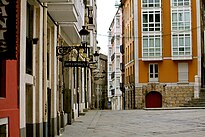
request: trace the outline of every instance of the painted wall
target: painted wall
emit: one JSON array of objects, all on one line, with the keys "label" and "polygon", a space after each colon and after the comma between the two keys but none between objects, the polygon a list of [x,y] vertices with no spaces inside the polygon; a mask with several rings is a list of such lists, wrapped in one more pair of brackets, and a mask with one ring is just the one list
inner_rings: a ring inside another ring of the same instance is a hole
[{"label": "painted wall", "polygon": [[9,137],[18,137],[19,135],[19,111],[18,94],[18,76],[17,61],[6,61],[6,78],[5,82],[6,86],[6,97],[4,98],[0,98],[0,118],[6,118],[7,116],[9,123],[8,122],[9,129]]}]

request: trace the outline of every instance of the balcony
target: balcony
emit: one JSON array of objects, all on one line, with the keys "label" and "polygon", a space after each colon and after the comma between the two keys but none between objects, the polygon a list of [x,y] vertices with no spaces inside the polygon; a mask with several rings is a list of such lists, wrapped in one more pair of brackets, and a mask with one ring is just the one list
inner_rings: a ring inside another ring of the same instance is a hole
[{"label": "balcony", "polygon": [[84,5],[81,1],[77,0],[38,0],[43,3],[46,2],[47,4],[49,16],[50,15],[54,21],[58,23],[63,31],[66,35],[63,37],[68,37],[70,43],[79,43],[80,39],[80,35],[78,33],[80,30],[83,24],[84,20],[84,14],[85,10]]},{"label": "balcony", "polygon": [[111,57],[111,61],[113,61],[115,57],[115,53],[113,53]]},{"label": "balcony", "polygon": [[120,45],[120,53],[124,54],[124,49],[123,45]]},{"label": "balcony", "polygon": [[115,72],[112,72],[111,77],[111,79],[114,79],[115,75]]},{"label": "balcony", "polygon": [[123,72],[125,72],[125,68],[124,63],[120,63],[120,70]]}]

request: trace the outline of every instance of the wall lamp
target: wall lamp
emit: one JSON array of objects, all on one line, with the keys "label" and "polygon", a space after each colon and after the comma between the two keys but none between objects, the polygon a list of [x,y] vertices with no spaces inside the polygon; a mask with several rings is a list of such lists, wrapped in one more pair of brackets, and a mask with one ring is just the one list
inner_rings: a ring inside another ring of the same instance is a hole
[{"label": "wall lamp", "polygon": [[82,49],[85,51],[83,52],[87,52],[87,50],[88,46],[87,48],[88,37],[87,37],[89,33],[88,30],[86,30],[85,26],[82,26],[82,28],[79,32],[79,33],[81,36],[81,45],[79,46],[64,46],[60,45],[62,46],[57,46],[56,51],[57,56],[62,56],[66,55],[72,51],[72,50],[76,49],[78,52],[78,56],[79,54],[79,50]]}]

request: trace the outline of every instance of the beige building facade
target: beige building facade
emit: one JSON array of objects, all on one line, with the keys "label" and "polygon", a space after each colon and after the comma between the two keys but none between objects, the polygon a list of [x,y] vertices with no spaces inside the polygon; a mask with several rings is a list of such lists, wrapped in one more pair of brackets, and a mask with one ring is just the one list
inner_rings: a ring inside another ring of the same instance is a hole
[{"label": "beige building facade", "polygon": [[[86,61],[90,62],[90,57],[93,56],[97,42],[96,41],[96,1],[70,0],[71,1],[51,0],[21,0],[20,25],[20,70],[19,89],[20,111],[20,136],[24,137],[27,136],[34,136],[39,137],[54,136],[62,134],[66,125],[71,123],[81,114],[87,109],[89,109],[89,104],[91,104],[91,75],[89,67],[69,67],[65,65],[65,61]],[[86,54],[84,54],[82,49],[78,50],[77,46],[81,46],[82,39],[79,33],[82,29],[82,25],[89,31]],[[58,47],[62,46],[68,47],[71,46],[76,47],[64,55],[59,54]]]}]

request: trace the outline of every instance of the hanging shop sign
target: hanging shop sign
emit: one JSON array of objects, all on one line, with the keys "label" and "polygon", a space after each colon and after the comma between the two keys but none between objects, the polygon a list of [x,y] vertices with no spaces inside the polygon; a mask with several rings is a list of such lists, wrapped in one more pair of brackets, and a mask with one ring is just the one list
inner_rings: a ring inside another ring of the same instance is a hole
[{"label": "hanging shop sign", "polygon": [[64,61],[64,66],[67,67],[88,67],[88,62],[86,61]]},{"label": "hanging shop sign", "polygon": [[18,8],[19,3],[18,0],[1,0],[0,3],[0,58],[1,60],[12,59],[16,59],[16,53],[18,41],[19,39],[18,40],[19,33],[18,35],[19,30],[19,26],[18,28],[19,22],[19,6]]}]

